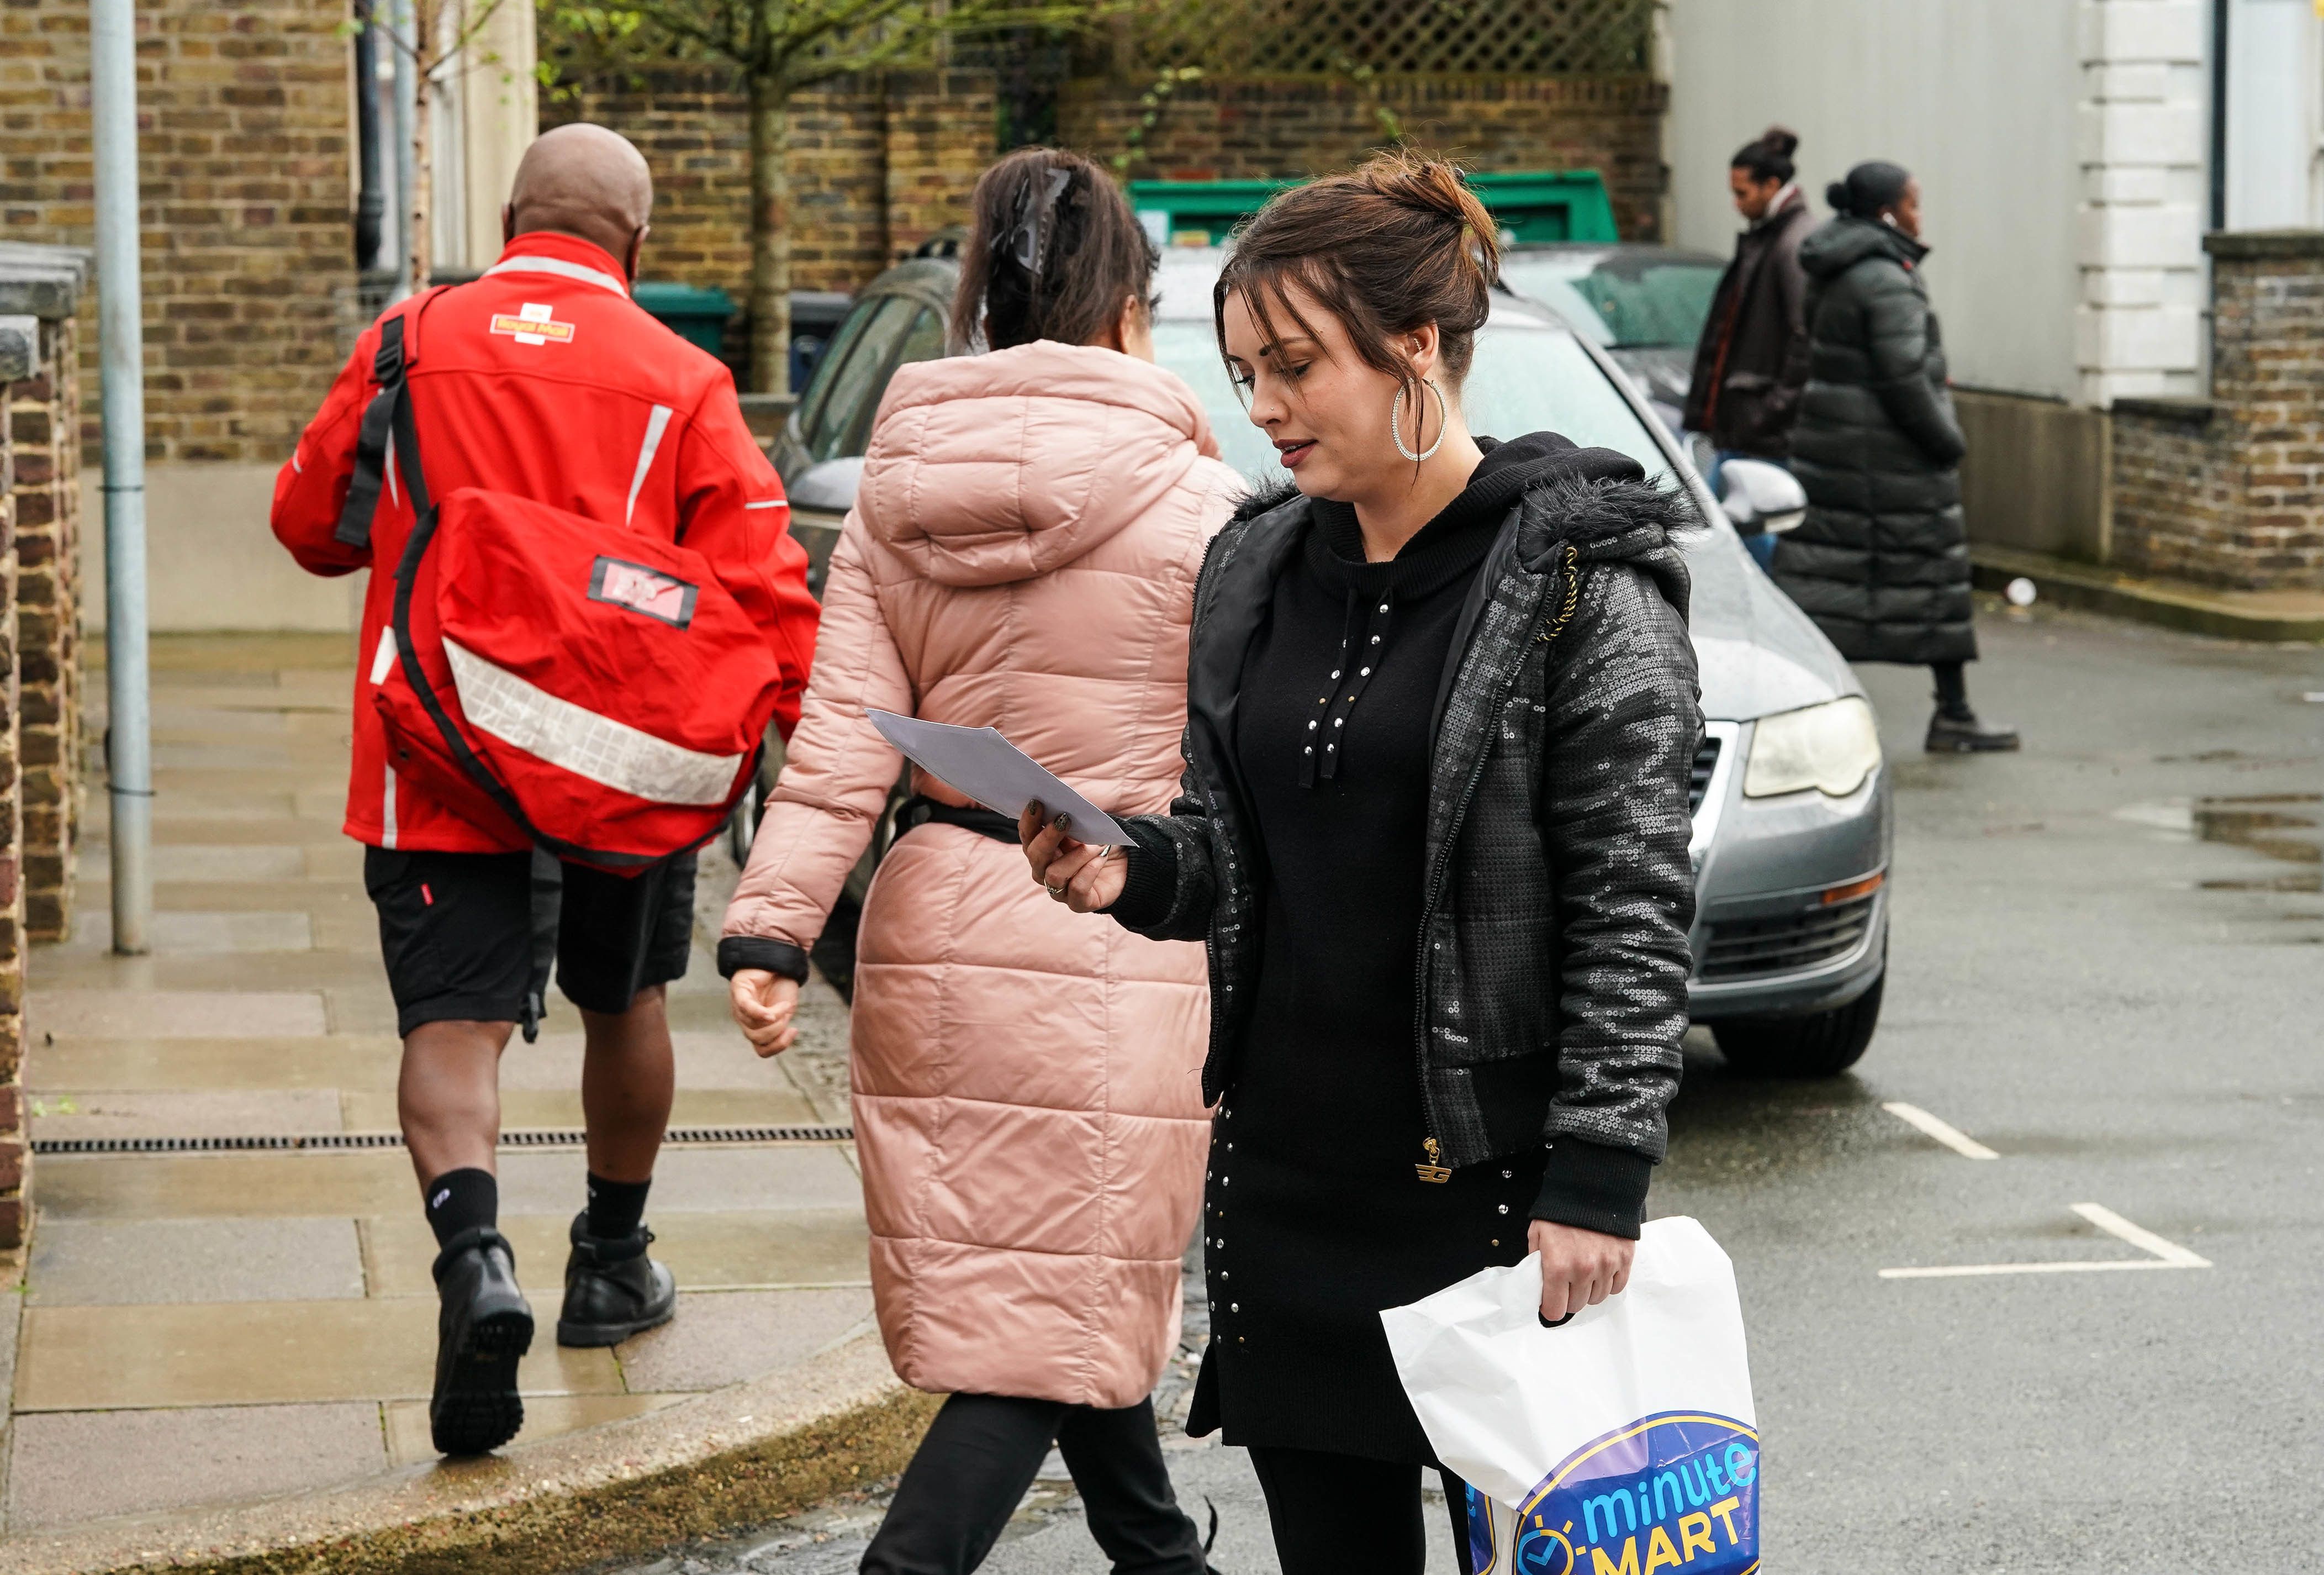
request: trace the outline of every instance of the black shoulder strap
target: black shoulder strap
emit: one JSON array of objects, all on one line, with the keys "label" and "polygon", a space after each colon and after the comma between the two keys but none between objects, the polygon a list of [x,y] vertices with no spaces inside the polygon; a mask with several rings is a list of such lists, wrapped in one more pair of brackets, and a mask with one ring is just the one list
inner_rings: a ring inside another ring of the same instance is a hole
[{"label": "black shoulder strap", "polygon": [[384,481],[386,458],[392,433],[396,468],[417,516],[429,507],[407,383],[406,325],[426,298],[383,322],[373,375],[379,391],[366,409],[360,426],[355,470],[334,538],[346,545],[367,549],[371,544],[372,524]]}]

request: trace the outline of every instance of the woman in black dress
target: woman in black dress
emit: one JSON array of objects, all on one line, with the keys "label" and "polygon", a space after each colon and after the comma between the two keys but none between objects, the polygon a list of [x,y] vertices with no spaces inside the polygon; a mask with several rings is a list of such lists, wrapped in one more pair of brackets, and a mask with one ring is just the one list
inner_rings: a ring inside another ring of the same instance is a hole
[{"label": "woman in black dress", "polygon": [[[1378,1315],[1489,1266],[1542,1255],[1544,1317],[1554,1320],[1622,1290],[1678,1071],[1691,963],[1688,774],[1701,730],[1683,563],[1670,539],[1692,516],[1626,457],[1540,432],[1499,444],[1468,433],[1457,402],[1497,261],[1494,225],[1449,165],[1392,154],[1279,196],[1239,236],[1217,291],[1222,349],[1293,483],[1249,500],[1214,542],[1195,588],[1185,788],[1170,814],[1126,820],[1136,845],[1111,858],[1028,815],[1021,829],[1036,876],[1057,900],[1149,935],[1209,941],[1213,1017],[1204,1091],[1218,1103],[1203,1228],[1213,1329],[1188,1429],[1250,1449],[1286,1573],[1416,1575],[1425,1559],[1418,1468],[1438,1463],[1397,1379]],[[1465,1493],[1446,1476],[1457,1524]]]}]

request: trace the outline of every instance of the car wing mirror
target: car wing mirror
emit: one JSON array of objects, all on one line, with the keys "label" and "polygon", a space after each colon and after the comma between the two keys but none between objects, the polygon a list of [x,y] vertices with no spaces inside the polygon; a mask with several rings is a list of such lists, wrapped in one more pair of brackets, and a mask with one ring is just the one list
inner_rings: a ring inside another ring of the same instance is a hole
[{"label": "car wing mirror", "polygon": [[787,489],[787,496],[795,507],[843,515],[853,505],[865,462],[861,455],[816,462],[797,475]]},{"label": "car wing mirror", "polygon": [[1802,523],[1808,505],[1806,495],[1797,477],[1779,465],[1758,459],[1736,458],[1728,459],[1721,468],[1721,510],[1739,530],[1756,524],[1767,533],[1787,532]]}]

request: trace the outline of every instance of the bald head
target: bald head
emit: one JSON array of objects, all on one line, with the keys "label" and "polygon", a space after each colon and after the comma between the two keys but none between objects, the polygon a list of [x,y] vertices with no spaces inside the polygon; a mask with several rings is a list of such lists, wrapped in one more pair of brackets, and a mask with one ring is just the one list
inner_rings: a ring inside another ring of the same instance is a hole
[{"label": "bald head", "polygon": [[627,139],[602,126],[575,123],[548,131],[532,143],[521,160],[503,216],[506,236],[544,230],[570,234],[593,242],[621,261],[634,278],[637,249],[650,217],[652,180],[644,157]]}]

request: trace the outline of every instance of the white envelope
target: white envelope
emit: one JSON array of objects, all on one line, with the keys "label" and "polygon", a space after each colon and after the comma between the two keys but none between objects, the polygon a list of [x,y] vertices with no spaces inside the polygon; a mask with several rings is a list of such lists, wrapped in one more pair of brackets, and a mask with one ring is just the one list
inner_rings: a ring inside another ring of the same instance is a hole
[{"label": "white envelope", "polygon": [[1112,819],[991,727],[967,728],[867,708],[867,715],[882,736],[917,765],[986,808],[1016,819],[1030,802],[1040,802],[1050,816],[1065,815],[1069,836],[1088,845],[1125,847],[1133,840]]}]

